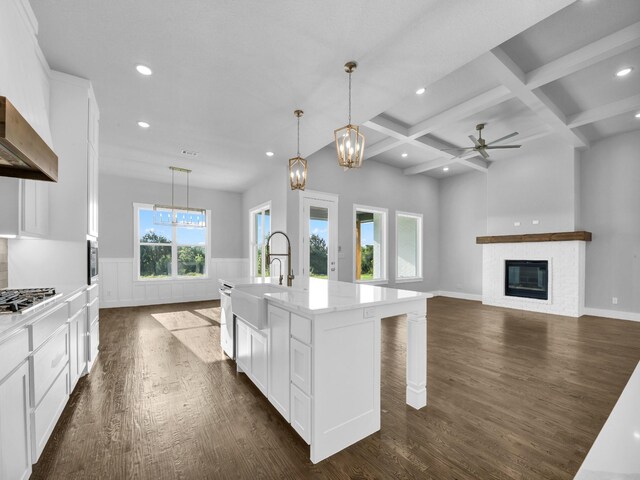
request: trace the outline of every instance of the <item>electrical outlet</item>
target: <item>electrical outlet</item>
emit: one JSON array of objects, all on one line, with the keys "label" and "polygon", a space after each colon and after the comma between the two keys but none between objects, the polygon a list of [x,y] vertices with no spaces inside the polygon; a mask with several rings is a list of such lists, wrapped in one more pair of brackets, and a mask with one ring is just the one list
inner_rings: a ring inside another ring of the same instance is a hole
[{"label": "electrical outlet", "polygon": [[537,225],[541,222],[539,220],[535,219],[533,221],[532,219],[532,223],[533,225]]},{"label": "electrical outlet", "polygon": [[612,304],[617,305],[618,303],[618,298],[616,297],[612,297]]},{"label": "electrical outlet", "polygon": [[516,221],[515,223],[514,221],[514,226],[517,227],[518,227],[522,224],[518,221]]},{"label": "electrical outlet", "polygon": [[375,317],[375,307],[366,307],[368,308],[364,308],[363,314],[363,318],[371,318]]}]

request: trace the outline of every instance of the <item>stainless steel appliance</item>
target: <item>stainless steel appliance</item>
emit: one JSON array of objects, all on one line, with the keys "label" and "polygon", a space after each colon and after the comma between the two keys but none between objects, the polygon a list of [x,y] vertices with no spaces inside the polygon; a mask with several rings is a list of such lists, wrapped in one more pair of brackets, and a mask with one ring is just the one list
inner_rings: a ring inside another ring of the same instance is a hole
[{"label": "stainless steel appliance", "polygon": [[39,305],[57,298],[63,294],[56,294],[55,288],[30,288],[28,289],[6,289],[0,290],[0,314],[8,314],[25,313]]},{"label": "stainless steel appliance", "polygon": [[226,355],[232,359],[235,359],[235,320],[232,311],[231,294],[232,286],[221,282],[219,290],[220,294],[221,309],[220,314],[221,329],[220,330],[221,346]]},{"label": "stainless steel appliance", "polygon": [[88,240],[88,284],[90,285],[98,282],[98,263],[99,259],[98,250],[98,242],[93,240]]}]

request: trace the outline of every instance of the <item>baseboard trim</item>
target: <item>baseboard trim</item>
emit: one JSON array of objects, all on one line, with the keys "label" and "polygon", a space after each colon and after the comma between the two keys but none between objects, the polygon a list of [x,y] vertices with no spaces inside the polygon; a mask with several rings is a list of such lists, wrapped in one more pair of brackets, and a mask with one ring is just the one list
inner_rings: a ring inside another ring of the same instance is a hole
[{"label": "baseboard trim", "polygon": [[623,320],[640,322],[640,313],[620,311],[594,308],[590,307],[585,307],[583,311],[583,315],[587,315]]},{"label": "baseboard trim", "polygon": [[435,296],[440,296],[467,300],[478,301],[482,301],[482,295],[478,294],[474,294],[461,292],[445,291],[435,291],[431,293]]}]

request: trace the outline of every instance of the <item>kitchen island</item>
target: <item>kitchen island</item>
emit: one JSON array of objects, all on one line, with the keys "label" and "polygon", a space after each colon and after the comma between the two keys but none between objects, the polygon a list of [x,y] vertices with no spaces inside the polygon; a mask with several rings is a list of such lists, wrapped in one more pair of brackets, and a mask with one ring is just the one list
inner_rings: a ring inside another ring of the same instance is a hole
[{"label": "kitchen island", "polygon": [[[406,403],[418,410],[426,405],[426,300],[431,295],[426,293],[318,279],[296,280],[291,288],[275,285],[267,280],[265,285],[256,287],[256,281],[220,280],[234,287],[231,294],[233,312],[236,317],[236,358],[238,370],[245,372],[284,417],[310,446],[312,462],[317,463],[380,429],[381,410],[380,399],[381,318],[407,314],[407,344]],[[260,316],[255,309],[240,309],[240,299],[248,294],[261,298],[266,309],[264,322],[252,317]],[[234,306],[234,293],[239,307]]]}]

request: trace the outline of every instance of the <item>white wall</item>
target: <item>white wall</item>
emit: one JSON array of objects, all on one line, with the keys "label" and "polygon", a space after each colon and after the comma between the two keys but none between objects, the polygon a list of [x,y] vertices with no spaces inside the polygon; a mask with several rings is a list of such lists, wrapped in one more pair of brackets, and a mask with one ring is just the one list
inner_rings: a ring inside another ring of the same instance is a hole
[{"label": "white wall", "polygon": [[[262,181],[246,191],[242,196],[242,213],[241,217],[242,225],[242,252],[244,257],[250,258],[250,221],[249,212],[256,207],[271,201],[271,231],[283,231],[291,237],[290,232],[287,228],[287,191],[290,187],[288,183],[288,166],[287,162],[282,162],[282,166],[273,172]],[[271,245],[271,252],[284,252],[286,247],[286,241],[280,236],[275,236]],[[287,271],[286,258],[281,258],[283,272]],[[272,274],[277,275],[277,268]]]},{"label": "white wall", "polygon": [[[574,149],[558,138],[551,136],[525,145],[510,158],[501,159],[492,163],[487,174],[487,234],[492,235],[500,235],[571,231],[575,230],[576,192],[575,161]],[[540,222],[536,225],[532,224],[533,219]],[[520,222],[520,227],[514,226],[514,222]]]},{"label": "white wall", "polygon": [[446,292],[454,292],[478,296],[482,295],[482,277],[483,255],[482,246],[476,244],[476,237],[486,235],[487,227],[487,175],[481,172],[473,172],[440,179],[439,216],[440,271],[439,290]]},{"label": "white wall", "polygon": [[[248,264],[242,248],[243,227],[242,222],[242,194],[234,192],[227,192],[198,188],[190,188],[190,205],[211,210],[211,255],[208,279],[197,279],[146,281],[133,280],[137,268],[134,264],[133,203],[171,203],[171,185],[110,175],[100,174],[100,215],[100,275],[101,307],[154,304],[213,299],[219,298],[218,289],[218,278],[246,276],[248,272]],[[186,187],[176,184],[176,203],[186,203],[179,200],[186,197]]]},{"label": "white wall", "polygon": [[[396,286],[395,279],[396,270],[395,219],[396,210],[423,214],[423,282],[397,284],[397,288],[424,291],[438,290],[439,264],[438,205],[438,180],[421,175],[405,176],[401,170],[381,163],[366,160],[360,169],[345,172],[338,166],[334,145],[330,144],[308,158],[308,174],[307,189],[339,195],[339,237],[338,242],[342,252],[338,259],[339,280],[349,282],[353,281],[353,246],[354,240],[353,205],[357,204],[388,209],[388,266],[389,286]],[[299,260],[295,252],[299,252],[298,243],[299,213],[299,194],[287,188],[287,226],[292,235],[294,258],[294,271],[299,272]]]},{"label": "white wall", "polygon": [[[640,131],[636,131],[606,138],[592,145],[590,149],[582,153],[581,164],[581,224],[584,229],[593,232],[593,240],[586,245],[586,307],[621,312],[640,313]],[[618,297],[618,305],[612,304],[612,297]]]}]

